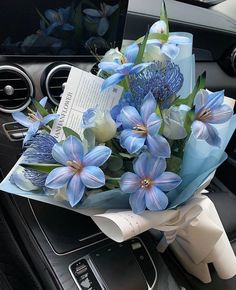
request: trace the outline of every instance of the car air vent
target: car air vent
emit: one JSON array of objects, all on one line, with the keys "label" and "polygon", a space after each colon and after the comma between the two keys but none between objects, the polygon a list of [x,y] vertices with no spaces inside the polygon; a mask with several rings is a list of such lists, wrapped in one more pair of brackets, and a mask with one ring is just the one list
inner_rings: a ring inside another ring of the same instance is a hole
[{"label": "car air vent", "polygon": [[56,106],[60,103],[62,93],[63,93],[68,77],[69,74],[72,66],[69,64],[58,64],[56,65],[50,65],[46,70],[46,72],[41,81],[43,91]]},{"label": "car air vent", "polygon": [[16,111],[20,111],[24,109],[29,105],[31,101],[31,97],[33,97],[34,89],[33,84],[31,80],[27,74],[20,68],[16,66],[10,65],[2,65],[0,68],[0,111],[7,113],[11,113]]}]

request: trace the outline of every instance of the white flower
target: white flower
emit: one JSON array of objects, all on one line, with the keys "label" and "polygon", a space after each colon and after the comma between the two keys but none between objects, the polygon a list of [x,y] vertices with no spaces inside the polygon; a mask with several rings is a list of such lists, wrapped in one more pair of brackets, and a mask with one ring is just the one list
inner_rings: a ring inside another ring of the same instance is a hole
[{"label": "white flower", "polygon": [[107,112],[101,111],[97,109],[88,109],[83,115],[83,127],[86,128],[91,128],[95,136],[96,141],[103,143],[108,141],[110,140],[116,135],[117,129],[115,121],[112,118],[110,112]]},{"label": "white flower", "polygon": [[102,62],[113,62],[117,60],[119,61],[119,60],[123,58],[123,54],[119,51],[118,47],[114,48],[113,48],[106,52],[104,56],[101,61]]}]

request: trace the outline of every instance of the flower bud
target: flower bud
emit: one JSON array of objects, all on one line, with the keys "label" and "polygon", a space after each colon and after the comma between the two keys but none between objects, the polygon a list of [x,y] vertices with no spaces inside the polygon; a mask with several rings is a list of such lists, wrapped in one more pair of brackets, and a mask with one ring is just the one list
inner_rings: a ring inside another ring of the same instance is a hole
[{"label": "flower bud", "polygon": [[108,141],[112,139],[115,136],[117,129],[115,121],[112,118],[110,112],[103,112],[99,110],[94,109],[90,109],[85,112],[83,116],[83,120],[84,128],[91,128],[95,136],[96,141],[103,143]]}]

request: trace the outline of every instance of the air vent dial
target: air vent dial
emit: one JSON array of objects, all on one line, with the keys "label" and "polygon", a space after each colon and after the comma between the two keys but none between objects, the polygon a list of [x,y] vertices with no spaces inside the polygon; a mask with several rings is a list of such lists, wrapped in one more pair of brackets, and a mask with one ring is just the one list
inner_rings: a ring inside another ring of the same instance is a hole
[{"label": "air vent dial", "polygon": [[11,113],[16,111],[20,111],[26,108],[30,103],[33,96],[34,90],[32,81],[24,71],[16,66],[8,65],[0,66],[0,111],[7,113]]}]

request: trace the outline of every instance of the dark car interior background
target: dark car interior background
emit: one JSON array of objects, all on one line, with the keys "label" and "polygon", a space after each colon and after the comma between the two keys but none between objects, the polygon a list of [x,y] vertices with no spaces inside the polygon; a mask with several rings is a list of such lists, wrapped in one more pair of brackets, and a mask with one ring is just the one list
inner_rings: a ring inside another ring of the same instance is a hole
[{"label": "dark car interior background", "polygon": [[[101,289],[120,290],[171,289],[220,289],[236,289],[236,278],[225,281],[218,278],[212,269],[213,281],[209,284],[203,284],[183,270],[168,249],[163,256],[157,252],[156,247],[161,233],[152,231],[120,244],[115,243],[106,237],[89,218],[61,208],[14,196],[1,192],[0,197],[0,290],[17,289],[31,290],[36,289],[84,289],[97,290]],[[49,97],[52,109],[58,105],[72,65],[90,72],[96,62],[89,50],[92,45],[96,45],[98,54],[103,54],[109,45],[120,46],[123,33],[125,40],[133,40],[146,33],[147,28],[158,19],[160,2],[155,0],[135,1],[91,1],[97,4],[103,2],[120,6],[114,13],[109,28],[112,32],[106,42],[88,37],[77,32],[73,35],[59,35],[56,40],[47,38],[45,33],[40,35],[34,32],[38,29],[42,30],[41,11],[69,6],[80,1],[60,0],[55,1],[1,0],[0,6],[0,180],[4,178],[22,153],[22,140],[26,129],[12,120],[11,113],[17,110],[24,110],[31,105],[31,98],[41,99],[45,96]],[[207,88],[213,91],[224,88],[226,96],[236,99],[236,20],[232,18],[231,10],[234,9],[236,16],[236,5],[232,5],[232,1],[216,1],[204,7],[183,3],[189,1],[178,1],[170,0],[166,2],[169,13],[170,31],[185,31],[194,34],[194,51],[196,59],[196,76],[207,70]],[[233,247],[236,252],[236,182],[234,178],[236,171],[236,136],[234,135],[227,149],[228,159],[217,171],[216,176],[209,188],[209,196],[215,204]],[[220,13],[216,6],[224,4],[224,9]],[[82,1],[83,5],[90,7],[89,1]],[[105,35],[104,31],[98,31],[99,36]]]}]

